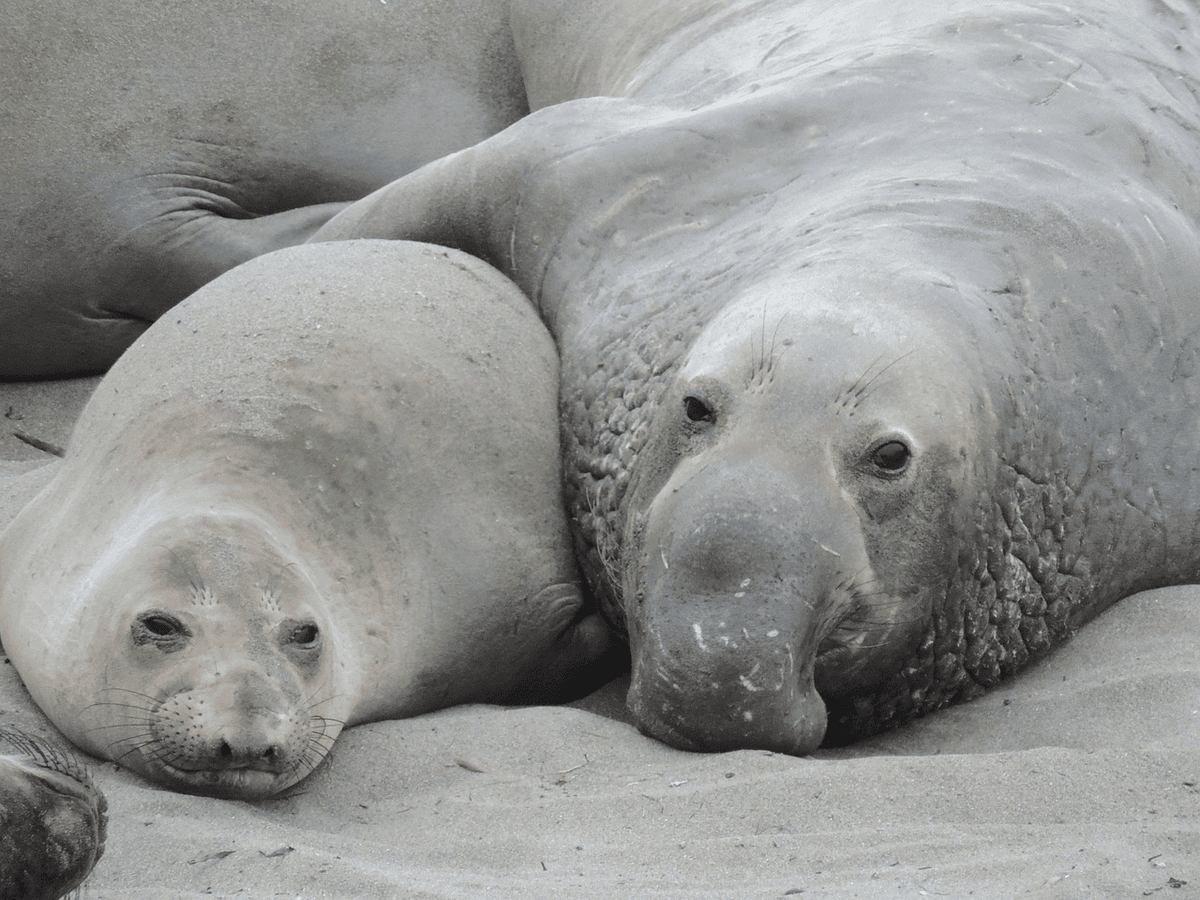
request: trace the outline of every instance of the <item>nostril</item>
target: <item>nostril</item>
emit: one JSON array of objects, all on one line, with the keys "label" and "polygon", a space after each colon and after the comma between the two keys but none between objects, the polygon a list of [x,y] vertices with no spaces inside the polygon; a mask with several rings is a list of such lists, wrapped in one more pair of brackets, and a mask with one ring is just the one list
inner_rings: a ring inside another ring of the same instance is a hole
[{"label": "nostril", "polygon": [[277,742],[247,746],[236,747],[227,740],[221,739],[216,748],[216,758],[222,768],[250,768],[268,770],[277,769],[285,755],[282,745]]}]

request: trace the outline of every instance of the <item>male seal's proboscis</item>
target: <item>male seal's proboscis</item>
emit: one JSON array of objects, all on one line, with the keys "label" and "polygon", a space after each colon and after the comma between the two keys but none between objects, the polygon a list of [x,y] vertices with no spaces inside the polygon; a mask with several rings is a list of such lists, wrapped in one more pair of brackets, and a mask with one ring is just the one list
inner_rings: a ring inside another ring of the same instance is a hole
[{"label": "male seal's proboscis", "polygon": [[644,731],[687,749],[761,748],[801,754],[979,694],[1130,592],[1200,578],[1200,388],[1196,376],[1200,338],[1200,103],[1200,15],[1192,4],[1143,0],[1085,0],[1065,6],[999,0],[943,3],[824,0],[622,0],[593,4],[517,0],[511,21],[533,114],[487,141],[422,168],[340,213],[315,238],[402,237],[453,245],[493,262],[519,284],[541,312],[560,346],[568,498],[589,577],[611,619],[627,628],[634,662],[628,703]]},{"label": "male seal's proboscis", "polygon": [[105,796],[93,782],[86,768],[69,752],[48,741],[11,726],[0,726],[0,805],[0,900],[57,900],[74,890],[90,873],[104,852],[107,824],[107,805]]},{"label": "male seal's proboscis", "polygon": [[256,259],[212,282],[152,326],[110,371],[84,409],[58,474],[0,536],[0,631],[5,649],[37,704],[76,745],[175,789],[242,798],[269,796],[300,781],[325,758],[343,726],[418,713],[466,701],[553,700],[573,691],[609,647],[608,629],[583,603],[563,506],[556,421],[557,359],[550,336],[513,284],[477,259],[445,248],[383,242],[290,248]]}]

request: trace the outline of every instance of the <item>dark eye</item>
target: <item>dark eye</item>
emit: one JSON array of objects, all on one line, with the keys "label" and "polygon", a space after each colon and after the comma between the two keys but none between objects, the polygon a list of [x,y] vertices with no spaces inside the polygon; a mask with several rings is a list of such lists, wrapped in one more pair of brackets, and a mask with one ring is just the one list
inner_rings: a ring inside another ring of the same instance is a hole
[{"label": "dark eye", "polygon": [[153,643],[161,649],[168,651],[181,648],[192,635],[187,627],[177,618],[169,614],[156,611],[143,614],[136,619],[131,627],[131,634],[135,644]]},{"label": "dark eye", "polygon": [[144,618],[142,623],[148,631],[155,635],[164,637],[178,632],[180,625],[177,620],[165,616],[155,615]]},{"label": "dark eye", "polygon": [[710,407],[702,400],[694,396],[688,396],[683,399],[683,405],[684,413],[688,420],[696,423],[713,421],[713,413]]},{"label": "dark eye", "polygon": [[903,470],[908,464],[911,457],[911,451],[905,443],[897,440],[890,440],[881,444],[871,452],[871,462],[878,469],[889,474],[894,474]]}]

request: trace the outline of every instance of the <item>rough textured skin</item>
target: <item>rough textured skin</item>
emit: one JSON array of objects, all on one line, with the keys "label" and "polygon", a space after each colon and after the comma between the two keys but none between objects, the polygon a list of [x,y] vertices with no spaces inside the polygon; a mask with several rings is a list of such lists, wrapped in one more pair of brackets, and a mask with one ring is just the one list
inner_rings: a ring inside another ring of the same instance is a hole
[{"label": "rough textured skin", "polygon": [[0,631],[7,654],[40,707],[75,744],[176,789],[247,798],[272,794],[299,781],[323,759],[344,725],[410,715],[462,702],[562,698],[609,647],[607,627],[583,605],[562,502],[556,418],[557,361],[551,339],[516,287],[480,261],[443,247],[363,241],[352,245],[290,248],[252,261],[214,281],[148,330],[102,381],[82,414],[56,477],[0,535]]},{"label": "rough textured skin", "polygon": [[214,0],[202,4],[177,0],[10,0],[0,8],[0,137],[0,381],[101,372],[159,315],[219,273],[255,255],[301,242],[343,205],[436,158],[491,135],[527,112],[509,29],[507,0],[316,0]]},{"label": "rough textured skin", "polygon": [[103,793],[95,786],[85,767],[70,753],[12,727],[0,725],[0,739],[8,755],[0,755],[0,900],[57,900],[75,889],[90,873],[103,854],[107,827],[107,803]]},{"label": "rough textured skin", "polygon": [[[512,22],[533,114],[486,142],[425,167],[342,212],[314,238],[409,237],[461,247],[498,265],[535,301],[560,346],[566,487],[586,573],[612,619],[629,629],[634,668],[630,702],[644,729],[686,747],[761,746],[793,752],[866,733],[979,692],[1063,639],[1101,609],[1134,591],[1200,577],[1196,351],[1200,336],[1197,160],[1200,15],[1185,2],[1094,0],[1063,6],[1009,2],[902,3],[759,0],[616,3],[516,3]],[[739,584],[774,574],[785,587],[737,595]],[[774,694],[757,682],[760,667],[784,673]],[[739,648],[718,651],[707,637],[715,628]],[[716,473],[750,459],[749,468],[723,481]],[[686,544],[691,521],[702,546]]]}]

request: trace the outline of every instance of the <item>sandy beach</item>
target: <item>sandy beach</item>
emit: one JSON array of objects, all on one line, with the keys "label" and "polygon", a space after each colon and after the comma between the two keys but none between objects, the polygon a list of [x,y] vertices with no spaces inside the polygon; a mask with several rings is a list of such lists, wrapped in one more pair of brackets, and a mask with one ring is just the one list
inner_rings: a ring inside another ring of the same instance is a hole
[{"label": "sandy beach", "polygon": [[[622,684],[614,683],[573,707],[460,707],[408,720],[365,725],[344,732],[327,762],[287,796],[256,803],[208,799],[163,791],[105,761],[89,761],[110,805],[108,849],[81,893],[88,900],[204,898],[695,898],[1144,897],[1200,898],[1200,587],[1152,591],[1123,601],[1052,656],[978,700],[857,746],[801,759],[755,751],[702,755],[679,752],[640,735],[622,716]],[[51,444],[66,445],[72,423],[97,379],[0,386],[0,524],[5,524],[53,472],[53,457],[11,437],[14,428]],[[0,667],[0,719],[43,734],[56,734],[32,704],[10,664]]]}]

